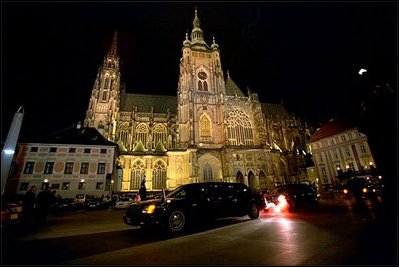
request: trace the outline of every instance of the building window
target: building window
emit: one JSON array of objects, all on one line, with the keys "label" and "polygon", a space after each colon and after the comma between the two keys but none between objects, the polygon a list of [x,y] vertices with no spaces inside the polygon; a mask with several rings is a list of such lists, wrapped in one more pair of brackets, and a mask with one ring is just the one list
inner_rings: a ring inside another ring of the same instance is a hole
[{"label": "building window", "polygon": [[345,154],[346,156],[350,156],[350,152],[348,148],[345,148]]},{"label": "building window", "polygon": [[99,152],[103,154],[107,153],[107,149],[101,149],[101,152]]},{"label": "building window", "polygon": [[141,123],[136,127],[135,140],[135,145],[136,145],[141,141],[145,148],[148,148],[147,139],[148,139],[149,131],[148,127],[145,123]]},{"label": "building window", "polygon": [[104,183],[102,182],[97,182],[96,185],[96,189],[98,190],[102,190],[104,186]]},{"label": "building window", "polygon": [[75,153],[76,152],[76,148],[69,148],[69,153]]},{"label": "building window", "polygon": [[334,150],[333,153],[335,159],[338,159],[338,155],[337,150]]},{"label": "building window", "polygon": [[20,184],[20,188],[19,189],[20,191],[24,191],[28,190],[29,183],[25,182],[24,182]]},{"label": "building window", "polygon": [[46,162],[45,167],[44,174],[52,174],[53,172],[54,162]]},{"label": "building window", "polygon": [[319,154],[319,161],[322,162],[323,162],[323,155],[321,154]]},{"label": "building window", "polygon": [[254,137],[251,123],[248,115],[239,109],[235,109],[228,113],[227,124],[227,139],[230,145],[237,145],[235,146],[244,145],[254,145]]},{"label": "building window", "polygon": [[341,139],[343,142],[347,140],[346,139],[345,135],[341,135]]},{"label": "building window", "polygon": [[86,182],[79,182],[78,189],[81,190],[85,190],[86,188]]},{"label": "building window", "polygon": [[26,164],[24,170],[24,174],[32,174],[33,172],[34,167],[35,163],[36,162],[26,162]]},{"label": "building window", "polygon": [[84,151],[84,153],[90,153],[91,149],[89,148],[85,148]]},{"label": "building window", "polygon": [[361,144],[360,146],[361,152],[365,154],[366,152],[367,154],[366,148],[364,144]]},{"label": "building window", "polygon": [[105,174],[105,163],[99,163],[98,165],[98,169],[97,174]]},{"label": "building window", "polygon": [[326,167],[321,167],[322,177],[324,182],[327,183],[328,183],[327,174],[325,168]]},{"label": "building window", "polygon": [[67,162],[65,166],[65,168],[64,173],[67,174],[72,174],[73,172],[74,163],[72,162]]},{"label": "building window", "polygon": [[166,168],[165,164],[161,161],[159,159],[154,165],[152,177],[152,185],[153,189],[159,189],[166,188]]},{"label": "building window", "polygon": [[145,165],[142,161],[138,160],[133,163],[132,168],[131,178],[130,185],[130,190],[134,190],[139,189],[140,184],[143,179],[145,179]]},{"label": "building window", "polygon": [[50,150],[50,152],[57,152],[57,148],[55,147],[51,147]]},{"label": "building window", "polygon": [[203,137],[211,137],[211,125],[210,118],[205,114],[203,114],[200,119],[200,136]]},{"label": "building window", "polygon": [[211,166],[207,163],[204,167],[204,181],[212,181],[213,179]]},{"label": "building window", "polygon": [[60,187],[60,184],[56,183],[57,184],[52,184],[51,187],[53,189],[57,189],[57,191]]},{"label": "building window", "polygon": [[31,147],[30,152],[38,152],[38,147]]},{"label": "building window", "polygon": [[85,162],[81,164],[81,167],[80,174],[88,174],[89,164],[90,163]]},{"label": "building window", "polygon": [[155,125],[152,130],[153,134],[153,148],[155,148],[158,144],[159,142],[164,145],[167,141],[167,130],[166,126],[160,123],[159,123]]},{"label": "building window", "polygon": [[62,183],[62,190],[69,190],[70,186],[70,182],[66,182]]},{"label": "building window", "polygon": [[353,162],[349,162],[348,164],[349,168],[349,170],[354,171],[355,171],[355,167]]}]

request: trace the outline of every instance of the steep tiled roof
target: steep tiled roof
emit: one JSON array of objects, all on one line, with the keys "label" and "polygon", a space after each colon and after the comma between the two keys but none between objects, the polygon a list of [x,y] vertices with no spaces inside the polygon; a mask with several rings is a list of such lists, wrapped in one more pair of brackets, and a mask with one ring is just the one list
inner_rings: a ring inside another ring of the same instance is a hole
[{"label": "steep tiled roof", "polygon": [[314,133],[309,142],[314,142],[321,139],[340,133],[357,127],[357,125],[352,121],[345,119],[331,119],[330,121],[323,125]]},{"label": "steep tiled roof", "polygon": [[152,95],[125,93],[126,94],[121,94],[121,102],[120,111],[133,111],[133,107],[135,106],[138,108],[138,112],[150,112],[152,106],[155,113],[167,113],[168,107],[172,114],[177,114],[177,96],[153,95]]},{"label": "steep tiled roof", "polygon": [[102,136],[95,128],[87,127],[75,128],[77,127],[72,127],[66,129],[42,138],[38,138],[36,141],[40,143],[57,144],[76,144],[93,145],[97,145],[118,146],[114,143],[109,141]]},{"label": "steep tiled roof", "polygon": [[262,110],[266,118],[277,117],[277,116],[280,118],[291,119],[292,117],[291,115],[282,104],[275,104],[267,103],[263,103],[261,104]]},{"label": "steep tiled roof", "polygon": [[246,96],[244,94],[240,89],[229,76],[226,80],[225,86],[226,88],[226,95],[231,96],[237,96],[242,97]]}]

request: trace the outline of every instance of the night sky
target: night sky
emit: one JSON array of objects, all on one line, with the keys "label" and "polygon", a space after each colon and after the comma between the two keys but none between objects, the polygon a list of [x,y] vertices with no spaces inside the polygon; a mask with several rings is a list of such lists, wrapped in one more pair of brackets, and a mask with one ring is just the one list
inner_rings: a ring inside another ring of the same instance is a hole
[{"label": "night sky", "polygon": [[[2,2],[2,35],[1,138],[4,142],[14,114],[20,105],[24,106],[25,113],[20,136],[22,140],[58,131],[84,120],[93,84],[102,61],[109,48],[115,30],[119,31],[119,45],[127,91],[133,93],[176,95],[181,50],[186,31],[191,32],[195,6],[199,7],[198,14],[207,43],[211,45],[214,34],[221,52],[222,66],[246,95],[247,87],[258,93],[261,102],[276,103],[283,102],[289,111],[316,125],[336,116],[356,114],[367,87],[377,82],[397,80],[397,2],[224,2],[220,3],[192,2],[104,2],[62,2]],[[361,76],[357,73],[362,66],[369,71]]]}]

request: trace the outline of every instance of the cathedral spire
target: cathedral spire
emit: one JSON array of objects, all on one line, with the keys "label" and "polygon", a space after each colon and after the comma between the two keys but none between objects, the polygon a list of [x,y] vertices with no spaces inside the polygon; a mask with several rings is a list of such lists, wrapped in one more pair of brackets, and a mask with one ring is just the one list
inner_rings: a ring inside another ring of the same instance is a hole
[{"label": "cathedral spire", "polygon": [[193,45],[197,44],[204,45],[207,47],[208,47],[204,39],[204,34],[200,26],[200,19],[199,21],[198,15],[197,8],[195,8],[195,14],[193,22],[193,28],[191,34],[191,44]]},{"label": "cathedral spire", "polygon": [[118,56],[117,51],[117,33],[118,35],[117,31],[115,31],[112,44],[110,49],[108,53],[108,56],[111,57],[116,57]]}]

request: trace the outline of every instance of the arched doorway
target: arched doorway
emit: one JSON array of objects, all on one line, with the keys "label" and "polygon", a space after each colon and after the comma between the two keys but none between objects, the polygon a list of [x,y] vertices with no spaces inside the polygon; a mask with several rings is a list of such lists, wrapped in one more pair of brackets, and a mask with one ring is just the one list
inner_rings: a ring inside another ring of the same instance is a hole
[{"label": "arched doorway", "polygon": [[244,177],[243,175],[239,170],[236,177],[236,181],[239,183],[245,184]]},{"label": "arched doorway", "polygon": [[268,188],[266,176],[264,172],[262,171],[260,171],[259,174],[260,189],[262,190],[266,190]]},{"label": "arched doorway", "polygon": [[255,180],[255,176],[251,170],[248,174],[248,186],[252,191],[256,191],[258,190],[257,185]]}]

